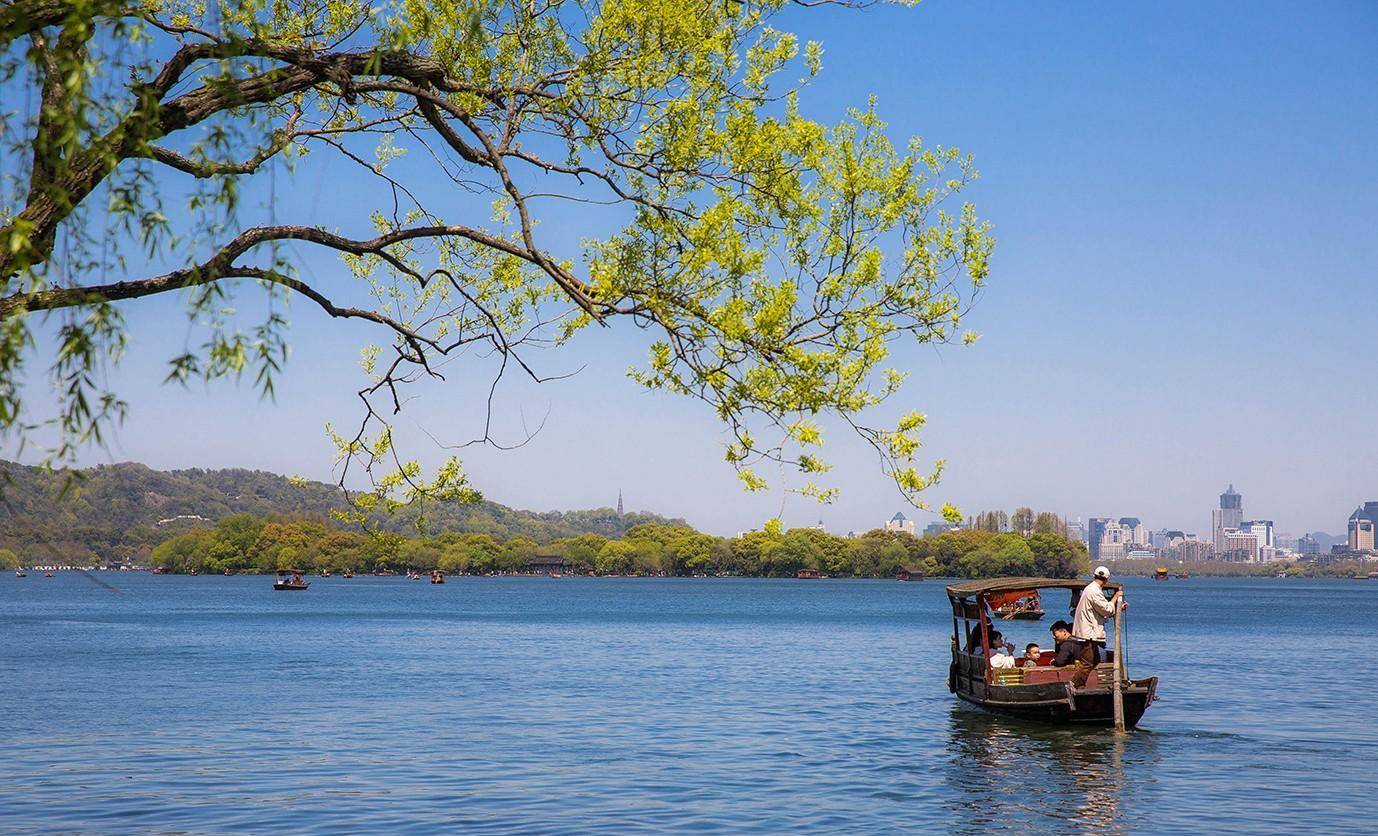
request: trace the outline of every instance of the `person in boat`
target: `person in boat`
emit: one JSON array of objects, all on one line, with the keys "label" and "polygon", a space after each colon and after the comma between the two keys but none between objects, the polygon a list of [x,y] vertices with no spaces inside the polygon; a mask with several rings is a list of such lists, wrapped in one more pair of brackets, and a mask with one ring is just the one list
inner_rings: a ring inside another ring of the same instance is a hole
[{"label": "person in boat", "polygon": [[1121,602],[1122,592],[1117,590],[1111,598],[1107,599],[1103,588],[1110,578],[1110,571],[1106,566],[1100,566],[1095,569],[1093,580],[1083,590],[1078,600],[1073,619],[1072,636],[1091,645],[1096,654],[1097,661],[1104,657],[1103,651],[1106,641],[1105,623],[1107,618],[1114,617],[1117,603],[1127,606]]},{"label": "person in boat", "polygon": [[1029,643],[1026,648],[1023,658],[1025,666],[1038,666],[1042,651],[1038,644],[1034,643]]},{"label": "person in boat", "polygon": [[1096,651],[1093,643],[1078,639],[1072,635],[1072,626],[1065,621],[1060,620],[1051,625],[1050,629],[1055,643],[1056,654],[1052,664],[1056,667],[1074,666],[1073,685],[1079,688],[1083,686],[1096,664]]},{"label": "person in boat", "polygon": [[1013,645],[1006,641],[1000,632],[995,631],[990,634],[991,649],[990,664],[992,668],[1014,668],[1016,664],[1013,655]]}]

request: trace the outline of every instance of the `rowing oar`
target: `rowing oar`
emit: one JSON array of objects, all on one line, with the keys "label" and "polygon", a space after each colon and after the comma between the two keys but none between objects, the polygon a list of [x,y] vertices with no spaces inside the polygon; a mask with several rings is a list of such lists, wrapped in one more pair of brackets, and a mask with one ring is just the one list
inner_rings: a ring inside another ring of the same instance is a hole
[{"label": "rowing oar", "polygon": [[1123,695],[1124,666],[1123,649],[1123,639],[1125,610],[1122,596],[1116,603],[1114,648],[1113,687],[1113,709],[1115,729],[1118,734],[1126,731],[1124,716]]}]

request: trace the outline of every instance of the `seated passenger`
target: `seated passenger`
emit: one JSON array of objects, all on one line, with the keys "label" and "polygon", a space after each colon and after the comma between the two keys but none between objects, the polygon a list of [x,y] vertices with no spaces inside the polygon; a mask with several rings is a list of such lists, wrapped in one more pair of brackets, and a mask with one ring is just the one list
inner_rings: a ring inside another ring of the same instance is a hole
[{"label": "seated passenger", "polygon": [[1029,643],[1026,648],[1023,658],[1025,666],[1035,666],[1039,664],[1039,660],[1041,656],[1041,648],[1035,643]]},{"label": "seated passenger", "polygon": [[991,653],[990,664],[992,668],[1013,668],[1017,665],[1012,655],[1013,645],[1005,641],[1003,635],[997,631],[990,634]]},{"label": "seated passenger", "polygon": [[1057,667],[1073,666],[1075,670],[1072,682],[1077,689],[1084,685],[1096,663],[1096,651],[1093,643],[1073,638],[1071,624],[1060,620],[1051,625],[1050,629],[1056,643],[1056,655],[1052,664]]}]

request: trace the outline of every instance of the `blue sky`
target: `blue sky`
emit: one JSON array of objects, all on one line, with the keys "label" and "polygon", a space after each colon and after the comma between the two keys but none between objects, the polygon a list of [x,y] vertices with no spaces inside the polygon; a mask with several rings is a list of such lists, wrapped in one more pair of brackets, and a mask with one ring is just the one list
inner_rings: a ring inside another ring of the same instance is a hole
[{"label": "blue sky", "polygon": [[[969,323],[984,336],[971,348],[906,348],[898,355],[913,382],[883,415],[920,408],[931,416],[926,450],[948,460],[947,476],[929,497],[970,511],[1027,505],[1072,516],[1139,516],[1149,525],[1206,533],[1215,497],[1231,482],[1243,493],[1246,517],[1273,518],[1281,531],[1340,530],[1355,504],[1378,497],[1378,363],[1378,5],[1370,3],[1165,3],[1126,5],[927,2],[915,8],[792,10],[783,21],[801,36],[824,41],[824,72],[802,99],[807,114],[831,122],[874,92],[893,137],[913,135],[974,153],[983,178],[969,193],[999,238],[990,284]],[[568,353],[540,358],[546,371],[584,370],[570,381],[506,387],[498,412],[507,427],[546,422],[532,443],[510,452],[471,448],[462,454],[478,486],[493,500],[539,510],[612,504],[621,488],[630,507],[684,517],[704,530],[732,534],[782,511],[787,524],[822,522],[832,531],[873,528],[903,506],[865,446],[833,431],[829,448],[842,498],[826,507],[778,492],[746,496],[721,458],[721,430],[695,402],[645,394],[623,376],[646,338],[624,327],[585,335]],[[323,422],[353,423],[358,349],[373,332],[331,324],[305,303],[292,305],[294,352],[276,403],[259,403],[246,386],[164,387],[165,363],[186,337],[177,301],[163,300],[128,308],[136,343],[115,377],[134,410],[109,450],[89,450],[82,461],[139,460],[159,468],[245,466],[330,480],[333,459]],[[336,164],[326,171],[305,166],[290,185],[280,173],[278,218],[360,231],[368,184]],[[421,393],[407,417],[442,438],[460,440],[473,431],[482,380],[476,367]],[[549,215],[542,232],[570,253],[598,216],[563,210]],[[334,259],[310,257],[308,273],[337,286],[345,280]],[[437,190],[430,194],[455,210],[486,213],[486,205]],[[432,462],[445,454],[417,436],[414,452]]]}]

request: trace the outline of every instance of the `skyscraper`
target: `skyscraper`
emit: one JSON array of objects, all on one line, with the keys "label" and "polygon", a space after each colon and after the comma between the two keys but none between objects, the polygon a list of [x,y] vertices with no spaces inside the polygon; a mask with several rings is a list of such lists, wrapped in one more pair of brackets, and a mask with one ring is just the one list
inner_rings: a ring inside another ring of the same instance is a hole
[{"label": "skyscraper", "polygon": [[1219,498],[1219,509],[1213,511],[1213,522],[1214,540],[1217,553],[1223,553],[1226,549],[1225,537],[1224,533],[1226,529],[1238,529],[1243,521],[1242,496],[1236,492],[1231,484]]},{"label": "skyscraper", "polygon": [[1106,525],[1112,521],[1108,518],[1097,518],[1093,517],[1088,519],[1086,533],[1086,540],[1090,559],[1093,564],[1097,563],[1101,560],[1100,551],[1100,545],[1105,533]]}]

